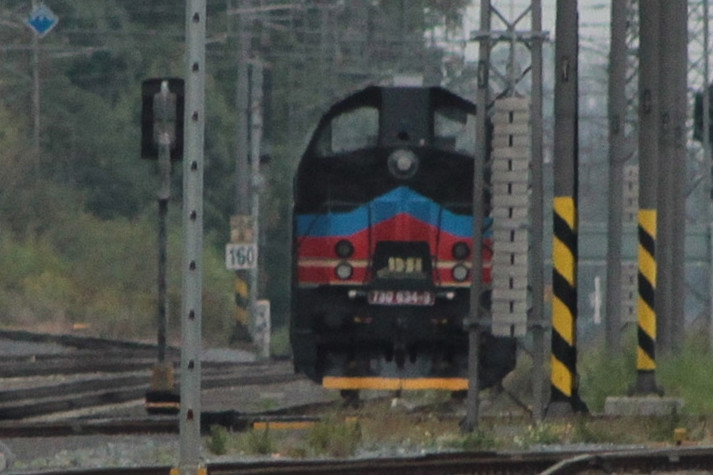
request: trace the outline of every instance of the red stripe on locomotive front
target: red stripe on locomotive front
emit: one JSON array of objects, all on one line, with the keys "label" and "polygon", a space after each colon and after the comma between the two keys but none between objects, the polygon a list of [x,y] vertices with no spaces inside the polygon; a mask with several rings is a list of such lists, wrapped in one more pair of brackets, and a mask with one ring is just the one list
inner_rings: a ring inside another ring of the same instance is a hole
[{"label": "red stripe on locomotive front", "polygon": [[[336,243],[345,239],[353,244],[355,253],[346,261],[359,260],[369,260],[379,241],[427,241],[431,250],[436,250],[433,256],[435,264],[440,261],[453,261],[452,250],[454,243],[463,242],[471,246],[473,240],[469,237],[456,236],[421,221],[406,213],[401,213],[392,218],[348,236],[302,237],[298,238],[298,282],[304,284],[345,284],[366,283],[370,277],[366,267],[354,266],[354,275],[346,281],[338,280],[334,273],[337,256],[335,250]],[[491,282],[492,239],[485,239],[483,250],[483,282]],[[434,264],[434,281],[438,285],[452,285],[456,283],[452,277],[450,269],[437,268]],[[312,262],[306,266],[305,261],[322,260],[330,260],[319,266]]]}]

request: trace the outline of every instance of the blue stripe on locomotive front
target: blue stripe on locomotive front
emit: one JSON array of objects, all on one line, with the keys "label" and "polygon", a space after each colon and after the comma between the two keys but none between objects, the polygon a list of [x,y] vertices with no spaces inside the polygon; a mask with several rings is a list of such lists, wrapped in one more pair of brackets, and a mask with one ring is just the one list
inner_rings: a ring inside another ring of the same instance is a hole
[{"label": "blue stripe on locomotive front", "polygon": [[[458,215],[443,208],[433,201],[405,186],[401,186],[351,211],[340,213],[296,215],[296,229],[298,237],[309,236],[313,237],[346,236],[354,234],[363,230],[369,225],[369,217],[370,211],[372,216],[371,223],[374,225],[392,218],[401,213],[406,213],[426,223],[458,237],[468,238],[472,236],[472,217],[467,215]],[[492,232],[488,225],[491,218],[485,218],[487,231],[484,238],[491,238]],[[442,209],[442,215],[439,221],[439,213]]]}]

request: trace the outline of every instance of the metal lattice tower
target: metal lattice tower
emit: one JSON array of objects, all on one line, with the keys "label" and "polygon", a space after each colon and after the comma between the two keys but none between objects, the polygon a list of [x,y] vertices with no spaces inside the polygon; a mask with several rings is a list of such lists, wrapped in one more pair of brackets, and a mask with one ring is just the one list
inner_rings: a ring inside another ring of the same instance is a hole
[{"label": "metal lattice tower", "polygon": [[[492,163],[486,163],[487,154],[484,128],[486,123],[481,110],[493,114],[495,100],[501,98],[529,98],[530,102],[531,129],[527,131],[531,138],[516,137],[509,132],[522,127],[511,124],[514,112],[499,112],[499,117],[511,117],[498,128],[505,141],[531,140],[532,162],[531,183],[500,183],[490,192],[532,186],[531,222],[524,227],[529,229],[530,261],[531,272],[542,273],[542,215],[542,45],[546,37],[542,30],[541,1],[535,0],[517,12],[513,2],[484,0],[480,6],[480,29],[471,34],[470,39],[479,44],[475,98],[479,108],[477,134],[481,148],[476,154],[476,170],[481,165],[492,170]],[[542,274],[531,278],[532,292],[532,311],[528,321],[526,300],[520,307],[513,301],[506,302],[505,307],[522,308],[522,323],[514,326],[508,316],[497,328],[510,328],[520,334],[528,323],[534,330],[535,358],[533,380],[535,397],[534,408],[536,418],[542,417],[544,395],[541,371],[544,359],[542,301]],[[469,366],[470,387],[466,425],[471,428],[478,424],[477,375],[477,342],[480,328],[493,326],[496,331],[496,314],[488,315],[489,309],[481,308],[479,296],[483,288],[476,278],[471,289],[471,354]],[[527,255],[520,259],[510,254],[509,260],[528,266]],[[476,224],[483,214],[488,215],[491,210],[485,209],[474,213]],[[481,242],[482,234],[474,230],[474,245]],[[510,282],[511,291],[516,280],[505,274],[505,280]],[[504,195],[499,202],[508,204],[510,198]],[[481,185],[474,184],[474,193],[476,197]],[[508,230],[504,233],[512,237],[516,230]],[[474,208],[482,206],[478,200],[474,200]],[[492,205],[497,205],[499,198],[494,196]],[[507,291],[502,294],[505,299],[510,297]],[[473,259],[473,265],[477,266],[480,260]],[[521,245],[511,242],[522,252]],[[528,254],[526,237],[524,253]],[[517,214],[511,206],[510,215]],[[494,274],[493,285],[498,284]],[[497,292],[493,289],[493,300]],[[506,243],[504,250],[509,253]],[[519,235],[514,240],[522,239]]]}]

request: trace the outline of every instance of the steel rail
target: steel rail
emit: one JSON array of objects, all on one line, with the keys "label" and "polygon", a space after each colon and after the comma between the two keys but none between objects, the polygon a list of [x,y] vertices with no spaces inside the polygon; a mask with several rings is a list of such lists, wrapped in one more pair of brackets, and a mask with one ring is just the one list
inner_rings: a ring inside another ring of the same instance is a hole
[{"label": "steel rail", "polygon": [[[336,460],[269,460],[253,462],[233,462],[207,463],[208,475],[325,474],[352,474],[397,475],[418,473],[424,475],[440,475],[445,473],[470,474],[495,473],[504,475],[541,474],[551,475],[587,473],[592,470],[603,470],[607,473],[632,471],[638,473],[708,469],[713,463],[713,447],[690,448],[673,447],[668,449],[653,449],[593,451],[586,453],[568,451],[501,453],[495,452],[441,453],[410,457]],[[37,473],[112,475],[134,474],[145,475],[169,474],[171,467],[163,466],[147,466],[122,468],[100,468],[47,471]]]},{"label": "steel rail", "polygon": [[[148,373],[144,376],[138,375],[100,377],[92,379],[43,385],[39,386],[0,391],[0,420],[18,420],[80,409],[117,404],[144,398],[149,385],[150,379]],[[277,384],[293,382],[303,378],[283,366],[272,369],[263,365],[256,366],[238,367],[239,371],[226,372],[224,368],[204,369],[203,383],[204,389],[212,389],[235,386]]]}]

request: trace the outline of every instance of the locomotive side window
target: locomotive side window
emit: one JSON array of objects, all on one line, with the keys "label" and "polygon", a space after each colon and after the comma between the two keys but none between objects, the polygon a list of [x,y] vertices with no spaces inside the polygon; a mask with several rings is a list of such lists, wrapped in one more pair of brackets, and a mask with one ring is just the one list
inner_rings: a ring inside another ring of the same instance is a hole
[{"label": "locomotive side window", "polygon": [[452,107],[443,107],[435,110],[434,119],[434,131],[435,145],[439,148],[450,150],[471,155],[475,154],[475,115],[467,113],[460,109]]},{"label": "locomotive side window", "polygon": [[346,153],[365,148],[377,146],[379,119],[378,110],[374,107],[359,107],[344,112],[334,117],[319,133],[316,150],[318,156],[327,156],[342,153]]}]

